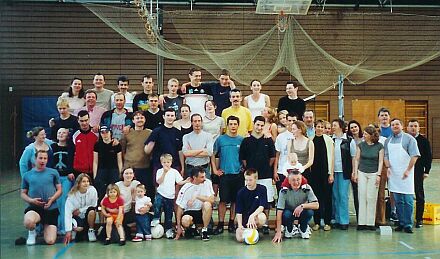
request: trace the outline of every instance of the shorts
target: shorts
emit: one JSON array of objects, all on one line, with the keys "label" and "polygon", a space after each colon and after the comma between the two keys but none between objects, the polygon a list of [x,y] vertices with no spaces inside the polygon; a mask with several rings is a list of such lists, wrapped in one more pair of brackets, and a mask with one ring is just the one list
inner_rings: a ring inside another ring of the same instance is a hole
[{"label": "shorts", "polygon": [[110,217],[106,217],[108,218],[112,218],[113,219],[113,223],[115,223],[118,217],[118,214],[110,214]]},{"label": "shorts", "polygon": [[212,184],[218,184],[216,185],[220,184],[220,177],[217,175],[213,173],[212,172],[211,177]]},{"label": "shorts", "polygon": [[85,218],[82,218],[78,216],[73,216],[73,218],[76,222],[76,227],[81,227],[87,229],[89,228],[88,222],[87,218],[90,211],[95,211],[95,209],[94,207],[90,207],[86,210],[85,214]]},{"label": "shorts", "polygon": [[257,180],[257,184],[259,184],[265,186],[267,191],[267,200],[269,203],[274,201],[274,197],[275,193],[273,184],[272,183],[272,179],[270,178],[266,178],[268,179],[259,179]]},{"label": "shorts", "polygon": [[57,226],[58,222],[59,211],[58,208],[50,210],[46,210],[42,207],[36,206],[31,205],[25,209],[24,214],[25,214],[30,211],[33,211],[37,213],[40,217],[40,223],[44,225],[52,225]]},{"label": "shorts", "polygon": [[224,202],[228,203],[233,202],[233,204],[236,200],[237,194],[240,189],[244,186],[244,180],[243,175],[239,173],[240,174],[226,174],[221,176],[220,179],[219,191],[220,193],[220,202]]},{"label": "shorts", "polygon": [[183,216],[186,215],[192,216],[194,225],[195,224],[203,224],[202,210],[188,210],[183,213]]}]

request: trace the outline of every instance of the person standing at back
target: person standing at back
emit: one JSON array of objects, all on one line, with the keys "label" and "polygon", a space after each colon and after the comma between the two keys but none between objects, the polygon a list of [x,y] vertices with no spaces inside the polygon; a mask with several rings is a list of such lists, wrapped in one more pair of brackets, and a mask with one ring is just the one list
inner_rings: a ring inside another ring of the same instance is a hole
[{"label": "person standing at back", "polygon": [[93,82],[94,88],[92,89],[96,92],[97,96],[97,100],[96,105],[105,109],[106,110],[110,110],[111,104],[111,96],[115,93],[112,91],[104,88],[105,84],[105,78],[103,74],[99,73],[96,73],[94,77]]},{"label": "person standing at back", "polygon": [[287,81],[286,86],[286,90],[287,96],[281,97],[278,104],[278,111],[285,110],[286,110],[290,113],[294,113],[299,117],[297,118],[302,118],[304,114],[306,107],[305,101],[299,97],[298,96],[298,86],[295,82],[291,81]]}]

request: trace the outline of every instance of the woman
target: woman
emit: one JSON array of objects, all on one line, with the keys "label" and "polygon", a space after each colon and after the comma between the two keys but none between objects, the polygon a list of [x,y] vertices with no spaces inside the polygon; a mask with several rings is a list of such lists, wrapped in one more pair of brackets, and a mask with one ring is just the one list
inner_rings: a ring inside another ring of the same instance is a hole
[{"label": "woman", "polygon": [[252,94],[248,96],[245,97],[243,101],[243,106],[247,108],[251,111],[252,119],[252,120],[257,116],[263,115],[262,114],[264,107],[269,107],[270,105],[270,99],[268,95],[264,94],[261,93],[261,82],[257,80],[252,80],[251,82],[251,86]]},{"label": "woman", "polygon": [[265,137],[271,137],[274,142],[276,141],[276,138],[278,134],[278,128],[276,123],[275,122],[276,114],[274,109],[270,107],[264,107],[262,115],[265,119],[265,124],[263,129],[263,133]]},{"label": "woman", "polygon": [[277,127],[278,135],[286,131],[287,119],[288,111],[286,110],[280,110],[282,111],[278,111],[277,118]]},{"label": "woman", "polygon": [[315,225],[311,228],[315,231],[319,230],[321,219],[325,220],[323,230],[327,231],[331,230],[330,223],[331,225],[332,207],[332,184],[334,180],[333,164],[334,158],[334,145],[332,139],[328,135],[324,134],[325,128],[324,121],[318,119],[315,123],[315,135],[312,139],[314,146],[314,161],[311,167],[311,174],[309,179],[309,183],[319,201],[319,209],[314,212],[314,221]]},{"label": "woman", "polygon": [[105,195],[108,184],[114,183],[119,180],[121,175],[123,162],[122,161],[122,149],[120,144],[114,145],[111,131],[105,126],[101,126],[100,131],[100,137],[99,141],[95,143],[93,155],[93,175],[95,182],[95,186],[98,192],[98,196],[101,201]]},{"label": "woman", "polygon": [[314,161],[314,145],[312,141],[306,137],[306,127],[303,121],[295,121],[292,125],[292,131],[294,138],[287,144],[287,149],[289,153],[296,153],[298,158],[298,162],[302,164],[304,170],[303,174],[308,180],[310,177],[310,168]]},{"label": "woman", "polygon": [[[364,140],[363,138],[362,129],[360,123],[355,120],[352,120],[348,122],[348,130],[347,135],[353,139],[356,145],[358,145]],[[353,197],[356,214],[356,218],[358,219],[359,212],[359,208],[358,187],[358,183],[354,181],[352,178],[351,182]],[[353,169],[354,167],[354,159],[353,161]]]},{"label": "woman", "polygon": [[222,134],[225,128],[225,121],[221,117],[216,115],[216,110],[217,106],[213,100],[209,100],[205,102],[205,115],[203,118],[203,130],[207,132],[212,134],[213,138],[213,142]]},{"label": "woman", "polygon": [[379,134],[374,127],[369,126],[364,129],[364,137],[365,141],[360,143],[357,147],[353,173],[352,177],[354,181],[358,183],[359,189],[358,188],[359,198],[359,207],[358,230],[376,230],[375,225],[375,218],[378,189],[380,183],[383,163],[384,155],[384,150],[383,146],[379,141]]},{"label": "woman", "polygon": [[77,114],[74,112],[78,109],[82,108],[85,104],[85,92],[82,86],[82,79],[76,77],[72,79],[71,84],[67,92],[62,93],[59,99],[63,99],[64,98],[68,100],[69,104],[69,112],[73,114]]},{"label": "woman", "polygon": [[334,161],[334,175],[333,194],[333,198],[335,213],[335,226],[340,228],[342,230],[348,230],[349,220],[348,199],[349,201],[348,192],[353,166],[352,163],[352,159],[355,155],[356,151],[356,144],[351,138],[346,136],[344,122],[340,119],[336,119],[332,121],[333,140],[335,144]]},{"label": "woman", "polygon": [[[82,173],[77,178],[74,185],[68,194],[68,196],[65,205],[65,216],[61,219],[64,220],[66,233],[64,243],[67,244],[72,240],[74,240],[77,232],[85,233],[82,231],[87,231],[88,235],[88,239],[91,243],[96,241],[95,229],[94,231],[96,216],[96,208],[98,201],[98,197],[96,189],[90,185],[91,179],[89,175]],[[73,219],[77,223],[73,224]]]},{"label": "woman", "polygon": [[33,138],[34,142],[28,145],[24,150],[19,162],[20,174],[22,178],[25,173],[33,168],[35,164],[35,157],[36,151],[43,150],[48,152],[48,156],[49,160],[46,167],[52,167],[51,160],[53,153],[51,147],[52,141],[46,138],[46,134],[43,127],[34,127],[31,131],[27,132],[27,138]]},{"label": "woman", "polygon": [[189,133],[193,131],[190,117],[191,113],[191,109],[189,105],[185,104],[182,104],[181,108],[180,106],[180,111],[181,119],[178,120],[174,122],[173,126],[178,129],[182,132],[182,136]]},{"label": "woman", "polygon": [[324,121],[324,125],[325,129],[324,128],[324,133],[329,136],[332,136],[332,126],[330,122],[326,121]]},{"label": "woman", "polygon": [[122,197],[124,201],[124,209],[123,226],[125,235],[128,239],[132,236],[130,234],[131,230],[131,226],[133,226],[135,221],[135,214],[133,209],[132,211],[132,205],[135,199],[136,186],[141,183],[134,179],[134,172],[132,168],[126,168],[122,175],[122,181],[118,181],[116,184],[119,188]]},{"label": "woman", "polygon": [[57,170],[60,176],[60,181],[62,189],[62,193],[60,197],[56,200],[59,210],[58,225],[58,229],[61,233],[65,233],[64,217],[65,213],[65,205],[68,193],[72,187],[75,179],[73,172],[73,162],[74,148],[68,143],[69,137],[69,130],[65,128],[60,128],[57,133],[57,137],[58,143],[53,143],[51,147],[53,151],[53,168]]}]

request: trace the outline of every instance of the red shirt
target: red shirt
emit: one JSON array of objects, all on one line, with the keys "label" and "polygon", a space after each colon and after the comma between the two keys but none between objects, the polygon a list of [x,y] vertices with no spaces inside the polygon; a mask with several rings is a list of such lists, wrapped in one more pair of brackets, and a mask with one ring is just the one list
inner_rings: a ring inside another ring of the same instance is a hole
[{"label": "red shirt", "polygon": [[124,201],[122,197],[120,196],[119,196],[114,203],[110,202],[109,197],[106,196],[101,202],[102,203],[100,204],[106,208],[113,209],[117,209],[122,206],[124,206]]}]

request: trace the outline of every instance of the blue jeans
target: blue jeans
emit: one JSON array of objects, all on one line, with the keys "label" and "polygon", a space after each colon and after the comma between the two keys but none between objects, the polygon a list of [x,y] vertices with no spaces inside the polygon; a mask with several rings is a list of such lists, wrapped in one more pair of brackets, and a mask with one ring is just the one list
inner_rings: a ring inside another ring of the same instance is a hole
[{"label": "blue jeans", "polygon": [[151,225],[151,219],[149,215],[149,213],[147,213],[142,215],[140,214],[136,214],[136,224],[137,234],[147,235],[151,235],[151,228],[150,223]]},{"label": "blue jeans", "polygon": [[414,204],[413,195],[409,194],[393,193],[395,201],[396,211],[400,226],[401,226],[405,228],[412,228],[413,224],[413,208]]},{"label": "blue jeans", "polygon": [[335,172],[334,175],[333,193],[333,197],[335,212],[335,221],[341,225],[345,225],[349,224],[349,211],[348,206],[349,196],[348,196],[350,181],[349,179],[344,179],[343,172]]},{"label": "blue jeans", "polygon": [[167,230],[172,228],[172,220],[174,208],[174,199],[168,199],[157,193],[155,198],[154,207],[154,219],[156,220],[160,220],[161,214],[162,207],[165,214],[165,216],[164,229]]},{"label": "blue jeans", "polygon": [[289,232],[292,231],[293,227],[293,221],[295,220],[299,220],[300,228],[303,233],[307,230],[308,223],[311,219],[312,218],[314,213],[313,210],[308,209],[304,209],[301,214],[299,218],[294,216],[293,214],[293,210],[285,209],[283,210],[282,219],[282,224],[286,227]]},{"label": "blue jeans", "polygon": [[65,231],[65,224],[64,220],[65,214],[65,205],[68,194],[72,187],[74,182],[70,180],[67,176],[60,176],[60,181],[62,189],[62,193],[61,195],[56,201],[58,208],[60,215],[59,213],[58,222],[58,230],[64,233]]}]

